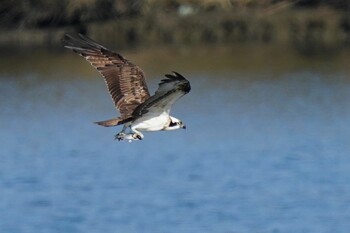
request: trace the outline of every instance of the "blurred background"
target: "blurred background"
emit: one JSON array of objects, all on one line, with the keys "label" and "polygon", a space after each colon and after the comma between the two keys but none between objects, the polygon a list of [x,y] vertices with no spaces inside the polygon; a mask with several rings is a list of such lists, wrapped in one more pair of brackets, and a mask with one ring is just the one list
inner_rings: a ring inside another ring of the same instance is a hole
[{"label": "blurred background", "polygon": [[[350,227],[350,104],[350,0],[142,0],[22,0],[1,0],[0,9],[0,232],[9,233],[81,233],[132,233],[136,232],[165,233],[215,232],[222,233],[347,232]],[[174,106],[171,114],[186,123],[188,129],[168,132],[146,133],[143,141],[129,143],[113,141],[114,137],[121,129],[99,127],[91,122],[109,119],[117,115],[102,78],[83,58],[62,47],[60,40],[64,33],[84,33],[109,48],[118,52],[143,68],[148,79],[149,88],[153,94],[164,74],[177,71],[190,80],[193,89]]]}]

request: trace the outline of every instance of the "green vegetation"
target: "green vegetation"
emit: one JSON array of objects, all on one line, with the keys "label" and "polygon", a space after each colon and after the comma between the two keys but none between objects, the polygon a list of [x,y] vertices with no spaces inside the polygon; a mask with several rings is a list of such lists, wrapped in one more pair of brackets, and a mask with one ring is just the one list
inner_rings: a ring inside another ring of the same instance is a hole
[{"label": "green vegetation", "polygon": [[8,0],[2,0],[0,7],[0,13],[1,17],[0,24],[0,28],[11,28],[15,27],[28,28],[35,28],[56,27],[100,21],[123,18],[133,18],[142,15],[147,15],[159,12],[165,12],[169,13],[179,11],[185,12],[187,7],[188,14],[193,11],[197,12],[222,11],[220,10],[232,11],[257,10],[267,12],[272,12],[284,7],[303,8],[313,8],[322,6],[344,11],[350,11],[350,1],[346,0],[243,0],[26,0],[22,1]]},{"label": "green vegetation", "polygon": [[25,1],[3,0],[0,6],[0,31],[0,46],[14,45],[31,46],[35,45],[55,46],[59,44],[59,40],[64,32],[79,32],[87,34],[96,39],[115,44],[119,47],[136,45],[143,46],[163,44],[190,45],[198,44],[241,43],[283,43],[293,46],[297,49],[308,54],[316,52],[334,52],[350,45],[350,1],[346,0],[195,0],[29,0]]}]

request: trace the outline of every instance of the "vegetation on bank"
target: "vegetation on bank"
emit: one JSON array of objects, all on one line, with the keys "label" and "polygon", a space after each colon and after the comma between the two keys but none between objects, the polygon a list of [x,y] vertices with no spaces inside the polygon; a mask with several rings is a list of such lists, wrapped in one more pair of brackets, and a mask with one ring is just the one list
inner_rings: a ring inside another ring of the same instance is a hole
[{"label": "vegetation on bank", "polygon": [[9,44],[18,45],[39,45],[54,46],[59,44],[59,40],[64,32],[81,32],[108,43],[117,43],[118,47],[138,45],[166,44],[237,43],[257,42],[264,43],[286,43],[305,53],[336,51],[350,44],[350,1],[346,0],[195,0],[33,0],[22,1],[3,0],[0,6],[0,31],[0,45],[4,46]]},{"label": "vegetation on bank", "polygon": [[258,10],[272,13],[280,8],[287,7],[297,9],[313,8],[322,6],[350,13],[350,1],[346,0],[248,0],[26,0],[22,1],[8,0],[2,0],[0,7],[0,28],[11,28],[15,27],[22,28],[38,28],[57,27],[94,22],[124,18],[133,18],[160,12],[168,12],[166,13],[178,12],[184,14],[219,11],[223,10],[235,12],[235,11]]}]

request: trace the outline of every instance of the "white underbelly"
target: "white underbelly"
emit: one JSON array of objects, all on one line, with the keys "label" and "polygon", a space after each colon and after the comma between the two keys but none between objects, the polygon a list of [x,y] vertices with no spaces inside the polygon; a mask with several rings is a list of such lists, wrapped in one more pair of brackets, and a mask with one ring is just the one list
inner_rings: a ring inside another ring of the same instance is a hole
[{"label": "white underbelly", "polygon": [[169,123],[170,119],[169,114],[164,112],[163,114],[157,115],[146,114],[142,117],[138,119],[134,122],[132,123],[131,128],[142,131],[157,131],[165,129],[163,128],[169,125]]}]

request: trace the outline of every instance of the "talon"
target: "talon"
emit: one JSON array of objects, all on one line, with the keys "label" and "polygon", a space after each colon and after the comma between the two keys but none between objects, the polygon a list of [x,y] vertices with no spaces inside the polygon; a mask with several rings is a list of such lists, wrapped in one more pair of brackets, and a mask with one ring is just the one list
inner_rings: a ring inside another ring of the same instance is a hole
[{"label": "talon", "polygon": [[138,134],[137,135],[136,133],[131,136],[136,140],[142,140],[142,136]]},{"label": "talon", "polygon": [[119,133],[116,135],[115,136],[115,140],[122,141],[120,140],[124,140],[125,134],[126,133],[121,133],[123,132]]}]

